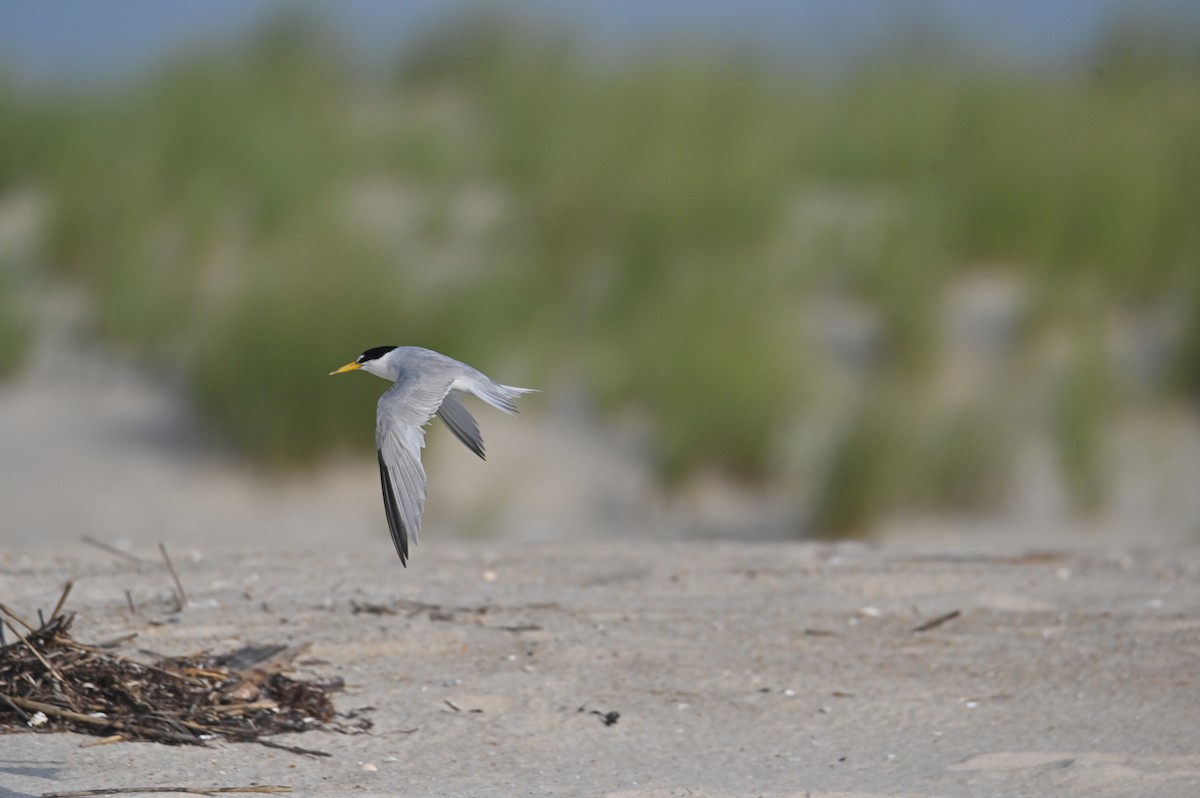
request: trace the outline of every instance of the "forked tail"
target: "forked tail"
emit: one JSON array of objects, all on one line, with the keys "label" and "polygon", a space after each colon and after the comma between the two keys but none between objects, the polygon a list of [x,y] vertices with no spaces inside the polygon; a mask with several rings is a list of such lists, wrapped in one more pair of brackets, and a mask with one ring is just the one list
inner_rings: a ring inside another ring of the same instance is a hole
[{"label": "forked tail", "polygon": [[511,415],[517,415],[518,411],[515,402],[521,396],[528,393],[538,392],[538,389],[531,389],[499,384],[486,378],[477,386],[476,395],[490,405]]}]

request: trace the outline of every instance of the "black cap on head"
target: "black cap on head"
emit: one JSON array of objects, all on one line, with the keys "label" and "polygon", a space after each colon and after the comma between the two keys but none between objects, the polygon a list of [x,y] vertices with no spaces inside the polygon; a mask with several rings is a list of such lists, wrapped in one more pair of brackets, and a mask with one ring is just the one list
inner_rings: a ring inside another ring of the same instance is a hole
[{"label": "black cap on head", "polygon": [[356,359],[356,363],[361,364],[375,360],[383,356],[397,348],[396,346],[381,346],[369,349],[365,351]]}]

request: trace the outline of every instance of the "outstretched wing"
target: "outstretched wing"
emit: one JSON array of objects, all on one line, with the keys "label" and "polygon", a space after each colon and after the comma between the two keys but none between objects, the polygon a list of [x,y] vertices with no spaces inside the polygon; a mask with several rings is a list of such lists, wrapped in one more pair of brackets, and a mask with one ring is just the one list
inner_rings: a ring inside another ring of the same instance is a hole
[{"label": "outstretched wing", "polygon": [[403,564],[407,563],[409,538],[417,544],[425,496],[426,477],[419,455],[425,441],[423,427],[438,410],[450,389],[451,379],[433,379],[404,371],[392,387],[380,398],[377,408],[376,441],[385,511],[392,539]]},{"label": "outstretched wing", "polygon": [[481,459],[486,459],[483,441],[477,422],[466,407],[459,399],[459,392],[451,390],[444,398],[437,412],[438,416],[458,439]]}]

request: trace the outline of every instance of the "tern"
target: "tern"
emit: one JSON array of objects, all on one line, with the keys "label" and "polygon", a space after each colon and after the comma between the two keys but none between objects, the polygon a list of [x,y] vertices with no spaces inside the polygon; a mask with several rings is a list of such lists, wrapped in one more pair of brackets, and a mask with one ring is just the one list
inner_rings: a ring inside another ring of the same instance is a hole
[{"label": "tern", "polygon": [[419,454],[425,443],[425,426],[436,414],[457,438],[481,459],[485,458],[484,446],[477,422],[460,399],[466,394],[473,394],[488,404],[510,415],[517,414],[515,402],[520,396],[536,390],[499,384],[474,368],[434,351],[418,347],[381,346],[366,350],[353,361],[329,374],[333,375],[361,370],[395,383],[378,400],[376,423],[376,444],[385,512],[391,536],[402,563],[406,568],[409,555],[409,541],[417,545],[426,493],[426,476]]}]

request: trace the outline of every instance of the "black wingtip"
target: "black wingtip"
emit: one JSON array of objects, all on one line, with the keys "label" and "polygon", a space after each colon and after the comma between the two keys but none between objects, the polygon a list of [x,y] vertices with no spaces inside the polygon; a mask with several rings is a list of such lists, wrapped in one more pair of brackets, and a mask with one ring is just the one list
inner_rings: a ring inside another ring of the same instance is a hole
[{"label": "black wingtip", "polygon": [[455,435],[467,448],[481,459],[486,461],[485,449],[481,438],[474,439],[462,433],[454,426],[447,424],[447,425]]},{"label": "black wingtip", "polygon": [[401,560],[402,566],[407,567],[407,560],[409,555],[407,531],[401,520],[394,489],[388,470],[383,460],[381,451],[377,450],[377,457],[380,469],[381,483],[386,517],[393,542]]}]

